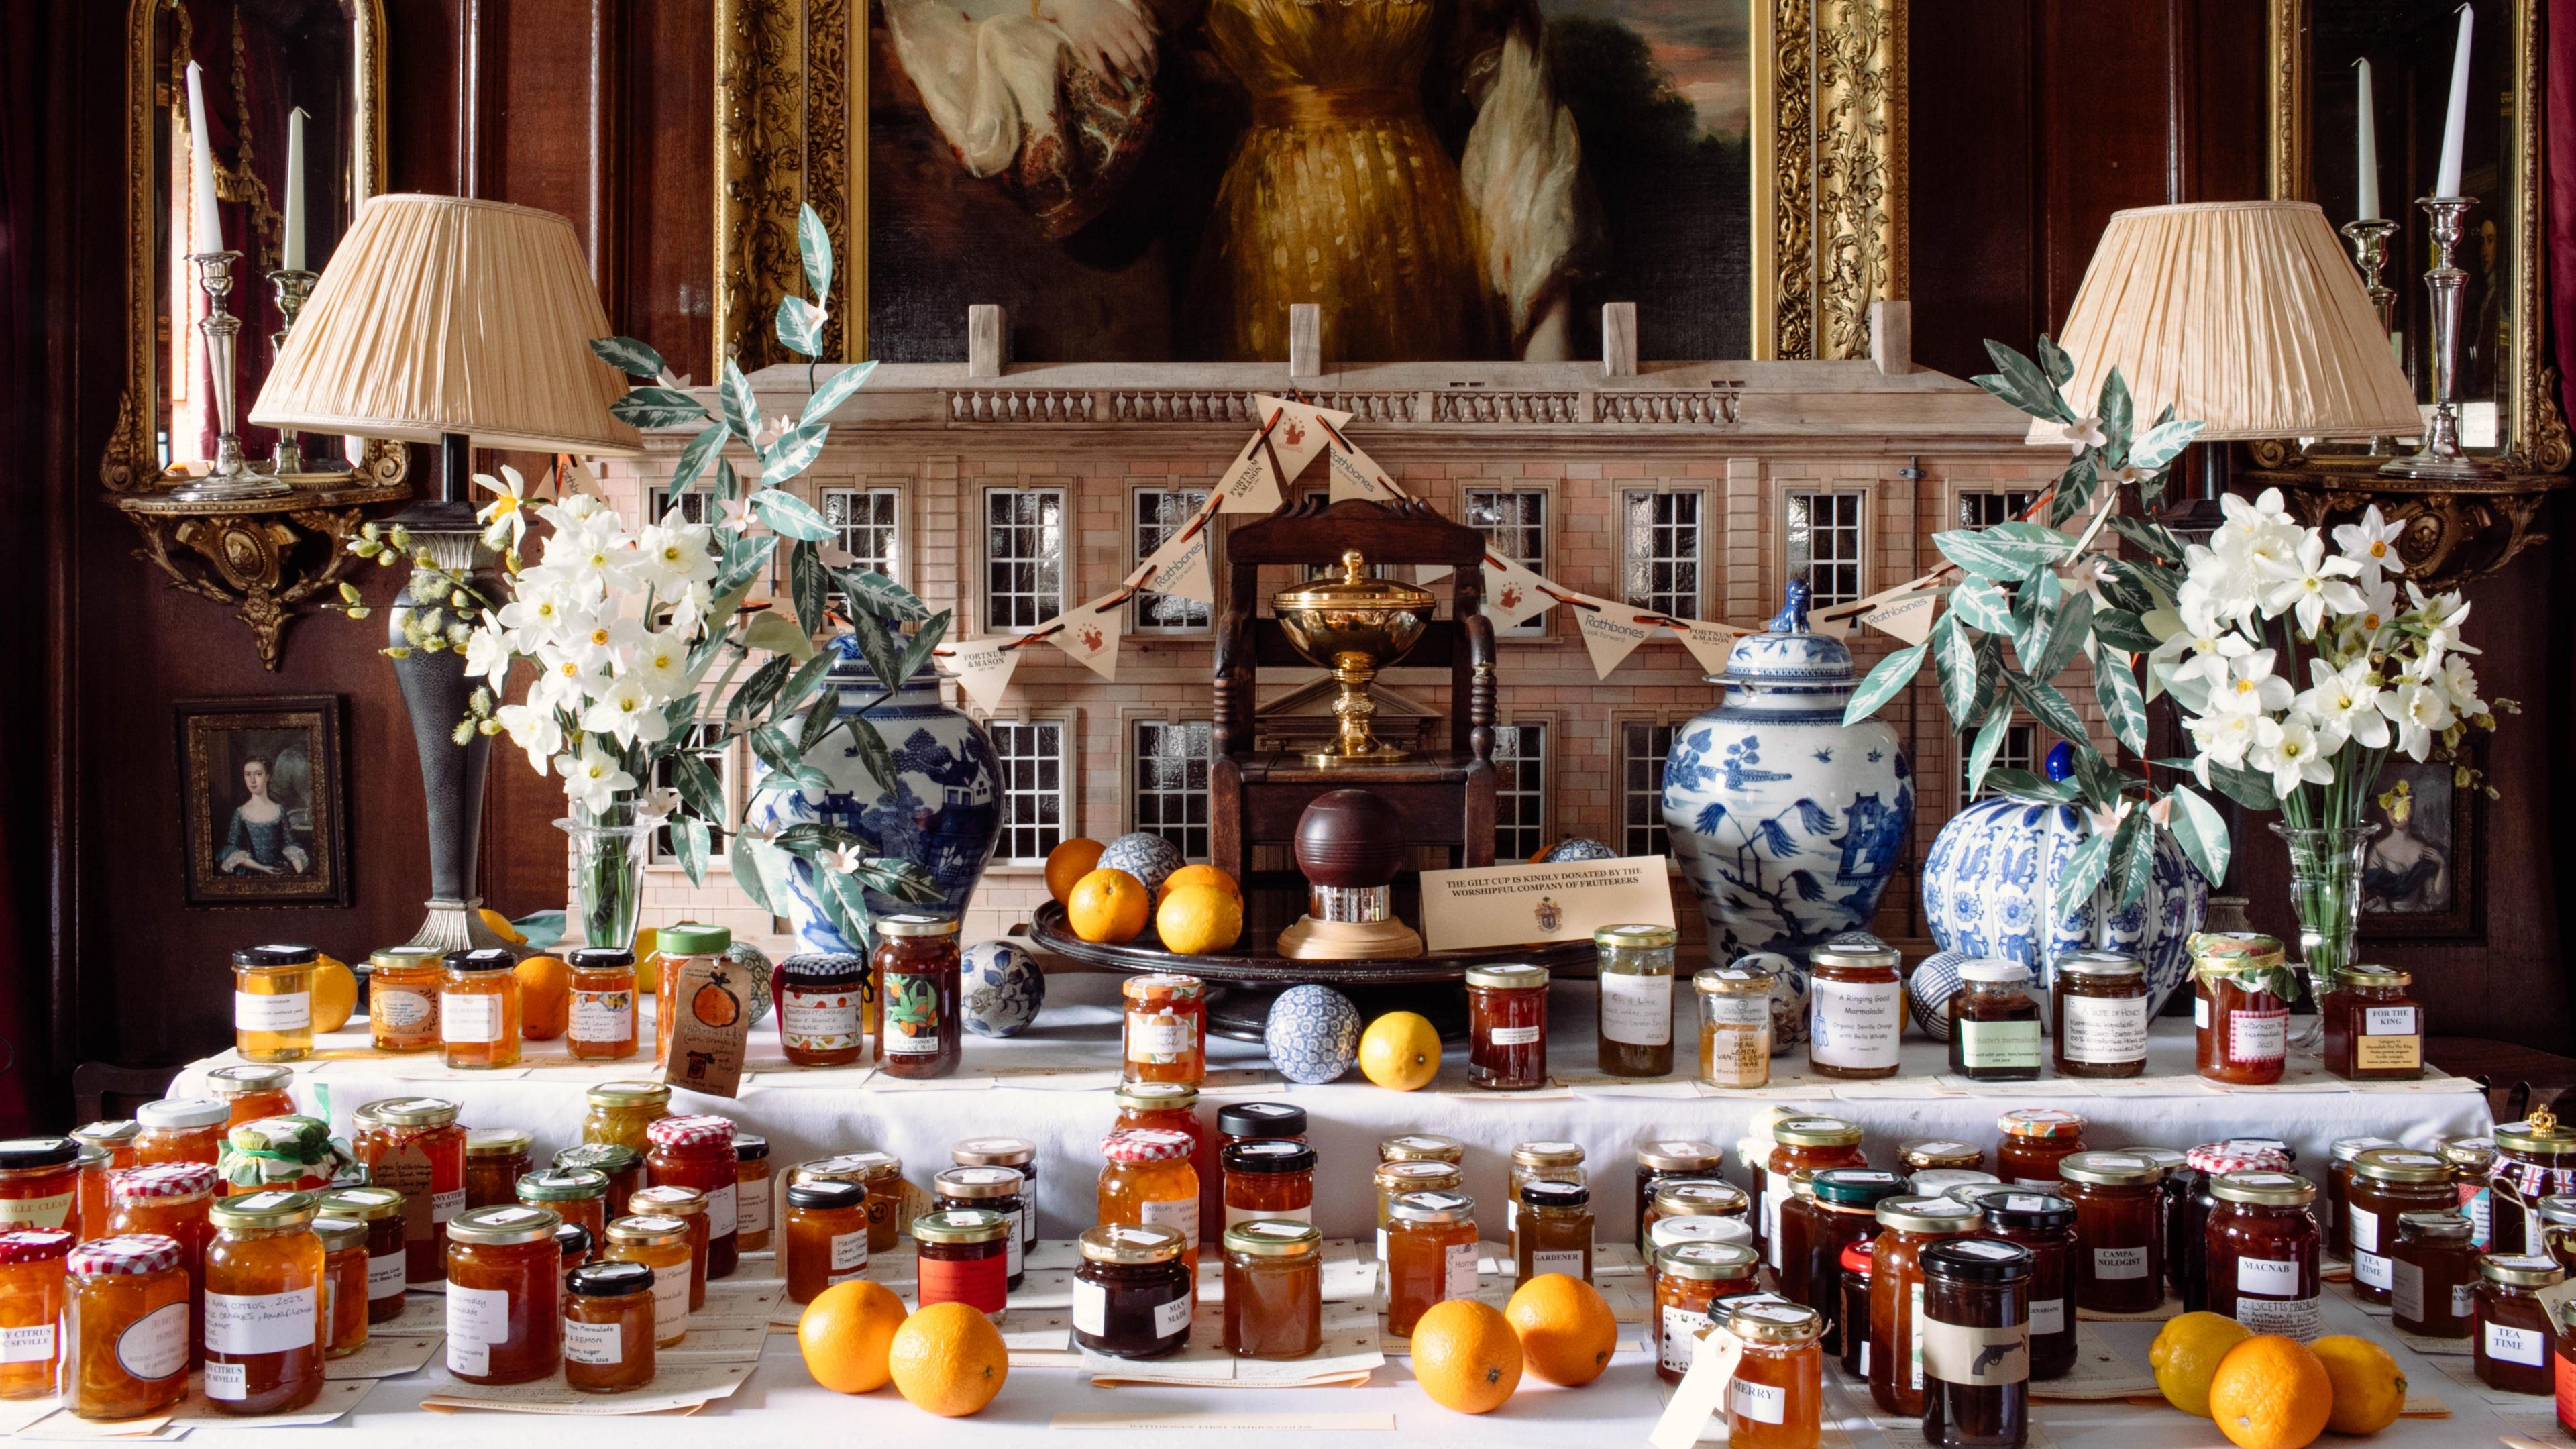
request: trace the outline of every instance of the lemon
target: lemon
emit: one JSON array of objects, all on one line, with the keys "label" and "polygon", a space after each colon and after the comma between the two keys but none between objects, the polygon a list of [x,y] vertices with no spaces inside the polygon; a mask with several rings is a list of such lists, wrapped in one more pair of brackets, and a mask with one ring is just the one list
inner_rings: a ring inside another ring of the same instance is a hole
[{"label": "lemon", "polygon": [[637,986],[639,992],[648,995],[657,994],[659,987],[660,962],[657,952],[657,928],[643,927],[637,930],[631,950],[636,962]]},{"label": "lemon", "polygon": [[1419,1013],[1400,1011],[1382,1015],[1369,1024],[1360,1041],[1359,1064],[1364,1075],[1374,1084],[1396,1091],[1415,1091],[1432,1082],[1440,1067],[1442,1045],[1434,1026]]},{"label": "lemon", "polygon": [[2200,1417],[2209,1417],[2211,1385],[2220,1363],[2231,1348],[2252,1335],[2250,1329],[2231,1318],[2208,1312],[2189,1312],[2175,1317],[2159,1332],[2150,1349],[2150,1365],[2160,1390],[2173,1406]]},{"label": "lemon", "polygon": [[2325,1367],[2333,1386],[2333,1408],[2326,1427],[2339,1434],[2370,1435],[2386,1428],[2400,1416],[2407,1396],[2407,1379],[2393,1357],[2377,1343],[2355,1336],[2331,1335],[2318,1339],[2308,1346]]},{"label": "lemon", "polygon": [[505,943],[513,946],[524,944],[526,939],[505,916],[496,910],[488,907],[480,907],[477,912],[484,926]]}]

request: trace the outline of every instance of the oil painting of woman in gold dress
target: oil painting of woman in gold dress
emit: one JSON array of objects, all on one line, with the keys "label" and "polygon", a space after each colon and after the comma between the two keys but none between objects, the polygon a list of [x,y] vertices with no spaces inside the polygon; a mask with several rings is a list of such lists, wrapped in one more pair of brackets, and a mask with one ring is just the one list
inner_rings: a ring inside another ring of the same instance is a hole
[{"label": "oil painting of woman in gold dress", "polygon": [[[871,351],[887,358],[956,358],[967,303],[1004,303],[1020,360],[1281,360],[1291,304],[1320,303],[1328,361],[1559,359],[1596,354],[1598,302],[1673,279],[1638,276],[1654,245],[1631,245],[1641,217],[1666,230],[1667,273],[1724,289],[1726,263],[1689,255],[1701,230],[1742,237],[1743,191],[1714,226],[1638,169],[1638,133],[1681,115],[1684,149],[1699,140],[1709,90],[1732,93],[1735,166],[1741,173],[1741,0],[1717,19],[1655,0],[968,0],[878,0],[870,115]],[[1624,297],[1681,312],[1690,297],[1636,297]]]}]

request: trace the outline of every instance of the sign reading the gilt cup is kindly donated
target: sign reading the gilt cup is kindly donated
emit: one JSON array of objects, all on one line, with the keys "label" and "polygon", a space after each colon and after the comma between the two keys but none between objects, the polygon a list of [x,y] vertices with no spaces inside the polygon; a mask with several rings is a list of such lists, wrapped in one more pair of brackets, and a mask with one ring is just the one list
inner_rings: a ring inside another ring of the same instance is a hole
[{"label": "sign reading the gilt cup is kindly donated", "polygon": [[1657,855],[1553,864],[1517,865],[1422,872],[1421,879],[1423,934],[1428,950],[1473,949],[1588,939],[1598,928],[1626,924],[1675,925],[1666,856]]}]

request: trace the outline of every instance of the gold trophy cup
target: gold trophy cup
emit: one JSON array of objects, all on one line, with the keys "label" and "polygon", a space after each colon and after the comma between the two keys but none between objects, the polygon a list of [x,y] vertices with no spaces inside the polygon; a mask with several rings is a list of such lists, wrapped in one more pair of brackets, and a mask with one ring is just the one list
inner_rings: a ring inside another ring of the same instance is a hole
[{"label": "gold trophy cup", "polygon": [[1331,748],[1304,757],[1311,767],[1342,767],[1395,762],[1408,758],[1411,752],[1378,742],[1370,724],[1376,708],[1366,689],[1378,672],[1399,662],[1417,644],[1432,614],[1434,597],[1428,590],[1395,581],[1367,578],[1365,558],[1355,549],[1341,555],[1342,578],[1316,581],[1273,594],[1272,610],[1292,646],[1314,664],[1333,670],[1341,692],[1331,709],[1338,723],[1338,736]]}]

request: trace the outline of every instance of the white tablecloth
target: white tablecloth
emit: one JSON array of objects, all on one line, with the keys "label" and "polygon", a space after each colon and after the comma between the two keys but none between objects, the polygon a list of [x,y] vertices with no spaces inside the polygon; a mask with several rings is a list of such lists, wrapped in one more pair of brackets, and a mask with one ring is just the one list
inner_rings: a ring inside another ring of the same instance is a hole
[{"label": "white tablecloth", "polygon": [[[1375,1227],[1367,1174],[1379,1138],[1411,1130],[1444,1133],[1469,1143],[1465,1188],[1483,1204],[1484,1235],[1499,1238],[1508,1150],[1517,1142],[1562,1138],[1586,1146],[1604,1239],[1633,1231],[1629,1186],[1638,1144],[1674,1136],[1710,1140],[1728,1148],[1729,1174],[1743,1181],[1734,1145],[1772,1111],[1828,1113],[1860,1123],[1871,1162],[1891,1165],[1899,1139],[1958,1136],[1993,1150],[1996,1114],[2017,1106],[2060,1105],[2084,1114],[2088,1144],[2188,1146],[2228,1136],[2279,1136],[2295,1145],[2302,1169],[2316,1176],[2335,1137],[2372,1133],[2414,1145],[2491,1126],[2488,1105],[2473,1083],[2458,1077],[2364,1089],[2323,1076],[2309,1057],[2280,1088],[2225,1091],[2192,1076],[2189,1026],[2163,1020],[2150,1041],[2150,1077],[2124,1083],[2057,1080],[1978,1089],[1942,1080],[1943,1046],[1908,1039],[1900,1078],[1838,1085],[1805,1074],[1803,1053],[1775,1059],[1775,1085],[1761,1092],[1709,1092],[1690,1083],[1696,1028],[1677,1020],[1680,1077],[1652,1083],[1608,1083],[1593,1068],[1594,986],[1567,981],[1552,990],[1551,1066],[1567,1085],[1535,1093],[1483,1093],[1465,1087],[1464,1047],[1452,1047],[1433,1086],[1410,1094],[1377,1088],[1355,1072],[1327,1086],[1292,1086],[1271,1073],[1256,1046],[1215,1039],[1205,1119],[1225,1100],[1279,1100],[1305,1107],[1321,1160],[1315,1218],[1328,1234],[1369,1238]],[[770,1139],[777,1165],[867,1146],[896,1153],[917,1185],[949,1161],[949,1145],[972,1135],[1013,1134],[1039,1144],[1042,1232],[1067,1237],[1093,1222],[1099,1139],[1114,1119],[1118,977],[1052,976],[1047,1007],[1031,1031],[1008,1041],[968,1037],[960,1078],[914,1085],[858,1070],[800,1072],[785,1065],[769,1023],[754,1029],[748,1079],[735,1102],[681,1094],[674,1110],[720,1112]],[[535,1133],[540,1158],[578,1140],[584,1089],[595,1082],[649,1074],[649,1061],[575,1065],[557,1042],[528,1044],[526,1066],[507,1073],[450,1073],[430,1054],[388,1058],[367,1053],[363,1031],[323,1037],[321,1057],[298,1072],[297,1100],[344,1132],[356,1105],[383,1097],[430,1094],[456,1099],[468,1126],[521,1126]],[[172,1094],[199,1093],[205,1069],[235,1060],[229,1053],[190,1065]]]}]

